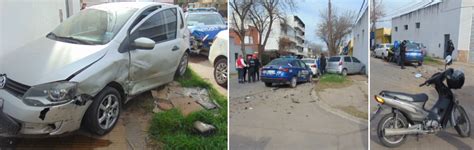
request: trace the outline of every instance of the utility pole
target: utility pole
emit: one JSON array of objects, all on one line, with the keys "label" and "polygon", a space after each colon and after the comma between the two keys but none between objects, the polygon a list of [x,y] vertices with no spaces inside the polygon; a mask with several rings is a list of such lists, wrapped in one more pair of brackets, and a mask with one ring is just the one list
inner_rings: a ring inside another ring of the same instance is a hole
[{"label": "utility pole", "polygon": [[332,30],[333,32],[332,21],[332,15],[331,4],[331,0],[328,0],[328,24],[329,36],[328,34],[329,39],[328,40],[330,44],[327,44],[332,46],[327,47],[329,48],[328,49],[330,52],[334,50],[330,50],[333,48],[332,43],[333,43],[332,39],[333,41],[333,37]]}]

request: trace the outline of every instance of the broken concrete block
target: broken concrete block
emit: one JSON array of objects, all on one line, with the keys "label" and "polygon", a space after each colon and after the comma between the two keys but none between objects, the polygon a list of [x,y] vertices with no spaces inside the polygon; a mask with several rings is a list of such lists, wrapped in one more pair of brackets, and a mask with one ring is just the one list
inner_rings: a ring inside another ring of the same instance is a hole
[{"label": "broken concrete block", "polygon": [[158,107],[162,110],[169,110],[175,107],[173,105],[170,101],[164,100],[158,100],[156,101],[155,101]]},{"label": "broken concrete block", "polygon": [[159,90],[151,90],[151,91],[153,98],[158,99],[168,99],[168,95],[166,91],[166,87],[165,89]]},{"label": "broken concrete block", "polygon": [[205,135],[209,135],[215,133],[216,129],[213,125],[207,124],[200,121],[196,121],[195,123],[194,121],[194,127],[200,134]]},{"label": "broken concrete block", "polygon": [[186,116],[191,113],[194,112],[198,111],[203,109],[203,107],[195,102],[195,100],[188,97],[178,97],[180,98],[175,98],[171,100],[171,102],[173,105],[174,106],[181,111],[183,115]]}]

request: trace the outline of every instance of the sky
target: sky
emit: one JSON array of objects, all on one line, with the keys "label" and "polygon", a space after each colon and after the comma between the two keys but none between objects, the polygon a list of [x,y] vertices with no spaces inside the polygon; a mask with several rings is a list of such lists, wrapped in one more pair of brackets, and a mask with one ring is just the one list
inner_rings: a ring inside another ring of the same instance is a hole
[{"label": "sky", "polygon": [[[326,46],[320,38],[316,36],[316,31],[317,27],[321,20],[319,15],[321,11],[323,11],[327,8],[328,4],[328,0],[298,0],[298,7],[296,12],[287,12],[288,15],[293,14],[299,16],[301,20],[305,23],[305,35],[306,41],[309,41],[323,45],[324,48]],[[335,6],[340,12],[344,10],[348,10],[352,11],[356,16],[364,0],[331,0],[332,5],[333,9]]]},{"label": "sky", "polygon": [[383,22],[377,23],[376,27],[386,27],[390,28],[391,26],[391,18],[400,15],[402,9],[405,8],[412,6],[415,4],[427,0],[376,0],[382,4],[382,8],[384,11],[386,15],[387,16],[379,20],[385,21]]}]

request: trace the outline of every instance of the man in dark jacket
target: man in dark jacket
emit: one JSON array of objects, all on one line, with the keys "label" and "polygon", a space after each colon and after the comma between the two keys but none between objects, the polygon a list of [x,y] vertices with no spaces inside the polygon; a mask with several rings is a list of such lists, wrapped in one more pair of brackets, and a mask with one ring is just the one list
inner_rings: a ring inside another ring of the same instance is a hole
[{"label": "man in dark jacket", "polygon": [[446,56],[452,56],[452,54],[455,49],[454,45],[451,39],[450,40],[449,38],[448,43],[446,50]]},{"label": "man in dark jacket", "polygon": [[401,43],[400,48],[400,55],[399,53],[400,59],[400,64],[399,64],[401,67],[401,69],[405,69],[404,65],[405,63],[406,47],[407,41],[405,40]]},{"label": "man in dark jacket", "polygon": [[322,76],[325,72],[326,74],[326,59],[323,53],[321,53],[320,61],[321,69],[321,74]]},{"label": "man in dark jacket", "polygon": [[259,81],[260,77],[260,70],[261,64],[259,60],[257,55],[254,55],[255,65],[255,69],[256,67],[255,72],[256,76],[256,80]]},{"label": "man in dark jacket", "polygon": [[255,82],[255,78],[256,72],[255,74],[256,66],[256,62],[254,58],[255,57],[250,57],[248,61],[249,65],[248,70],[248,80],[249,84],[251,82]]}]

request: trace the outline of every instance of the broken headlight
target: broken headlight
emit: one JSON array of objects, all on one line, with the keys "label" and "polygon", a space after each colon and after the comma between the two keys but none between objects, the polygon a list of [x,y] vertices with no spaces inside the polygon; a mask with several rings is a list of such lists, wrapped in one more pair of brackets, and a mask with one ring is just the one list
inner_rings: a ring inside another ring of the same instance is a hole
[{"label": "broken headlight", "polygon": [[34,86],[27,91],[23,98],[24,102],[29,105],[38,106],[49,105],[60,104],[68,102],[74,98],[76,94],[77,86],[77,82],[59,81],[59,82],[55,82]]}]

